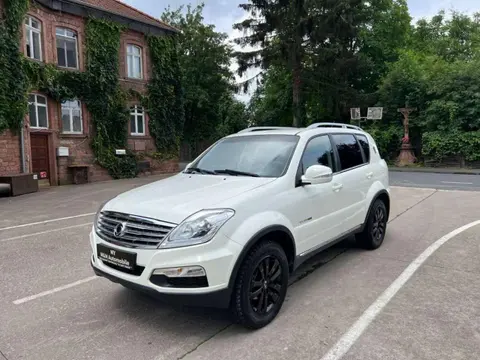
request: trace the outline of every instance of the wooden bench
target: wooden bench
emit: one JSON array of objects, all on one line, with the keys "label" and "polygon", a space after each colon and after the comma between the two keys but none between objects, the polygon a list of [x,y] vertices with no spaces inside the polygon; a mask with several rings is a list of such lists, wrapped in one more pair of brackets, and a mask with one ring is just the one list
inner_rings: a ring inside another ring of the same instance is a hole
[{"label": "wooden bench", "polygon": [[20,174],[6,175],[0,176],[0,184],[8,184],[10,187],[10,196],[16,196],[30,193],[37,192],[39,188],[38,183],[38,175],[31,173],[26,173],[24,174]]},{"label": "wooden bench", "polygon": [[82,164],[73,164],[68,166],[69,169],[72,169],[73,181],[74,184],[81,184],[88,183],[89,181],[89,171],[90,165]]}]

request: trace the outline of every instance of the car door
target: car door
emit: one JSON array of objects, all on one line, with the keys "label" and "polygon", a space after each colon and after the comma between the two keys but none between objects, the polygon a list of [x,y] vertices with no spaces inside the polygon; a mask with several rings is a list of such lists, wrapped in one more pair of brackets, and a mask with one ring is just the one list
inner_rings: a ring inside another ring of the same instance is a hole
[{"label": "car door", "polygon": [[[295,206],[287,211],[295,212],[293,218],[298,219],[295,225],[295,236],[298,240],[297,249],[297,253],[301,255],[317,248],[328,242],[338,234],[338,214],[341,209],[338,201],[339,193],[332,188],[332,183],[325,183],[314,185],[297,185],[295,192]],[[313,165],[322,165],[330,167],[334,173],[337,169],[336,158],[331,141],[328,135],[320,135],[309,140],[305,147],[299,167],[298,178],[305,173],[306,169]]]},{"label": "car door", "polygon": [[362,150],[365,166],[363,170],[364,172],[364,188],[367,193],[373,184],[380,174],[378,170],[370,164],[371,152],[371,145],[366,135],[360,134],[356,134],[355,136]]},{"label": "car door", "polygon": [[368,173],[369,167],[366,165],[362,150],[356,138],[353,134],[345,133],[331,134],[332,139],[340,167],[340,171],[333,176],[333,186],[338,192],[337,200],[339,202],[342,226],[342,233],[349,232],[362,224],[364,220],[366,195],[369,188],[370,174]]}]

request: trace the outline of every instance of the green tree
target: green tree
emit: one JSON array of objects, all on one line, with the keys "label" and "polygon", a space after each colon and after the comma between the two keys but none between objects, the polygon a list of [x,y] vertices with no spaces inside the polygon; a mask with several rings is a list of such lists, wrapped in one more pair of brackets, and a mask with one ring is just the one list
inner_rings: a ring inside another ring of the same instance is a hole
[{"label": "green tree", "polygon": [[313,29],[314,15],[309,9],[310,2],[305,0],[276,0],[267,2],[263,0],[250,0],[249,3],[240,4],[240,7],[249,13],[250,17],[242,22],[234,25],[234,28],[246,32],[245,36],[236,40],[239,45],[253,47],[253,50],[238,52],[236,54],[239,65],[238,73],[242,76],[248,69],[256,67],[265,70],[272,65],[284,66],[291,75],[292,87],[293,126],[299,127],[304,123],[305,113],[305,104],[302,93],[303,89],[305,50],[305,42]]},{"label": "green tree", "polygon": [[419,20],[413,30],[410,38],[408,46],[415,51],[439,56],[448,61],[462,60],[469,61],[477,58],[480,51],[480,12],[472,16],[454,11],[451,12],[451,17],[447,18],[442,10],[429,21],[425,19]]},{"label": "green tree", "polygon": [[225,111],[224,104],[218,99],[224,99],[233,96],[234,89],[233,82],[233,75],[229,68],[232,51],[231,47],[226,43],[227,35],[216,31],[213,25],[205,24],[202,13],[204,6],[203,4],[194,8],[190,5],[173,10],[168,7],[161,17],[165,21],[183,31],[178,36],[180,55],[179,61],[183,72],[183,80],[185,95],[185,114],[184,139],[191,144],[199,140],[208,140],[216,136],[218,125],[225,123]]},{"label": "green tree", "polygon": [[216,137],[220,138],[239,131],[248,127],[249,126],[248,117],[246,110],[246,105],[242,102],[238,100],[230,93],[226,93],[219,101],[219,114],[221,121],[218,125],[216,131]]},{"label": "green tree", "polygon": [[256,90],[252,97],[249,107],[249,111],[251,122],[257,126],[292,126],[292,86],[291,73],[282,66],[271,66],[262,79],[261,84]]},{"label": "green tree", "polygon": [[396,110],[400,107],[416,107],[417,111],[410,115],[410,133],[413,143],[426,155],[439,161],[448,155],[462,154],[466,159],[474,160],[480,152],[470,152],[480,139],[480,103],[479,99],[480,87],[479,28],[478,15],[473,17],[453,12],[451,19],[446,19],[442,11],[429,21],[421,20],[415,25],[408,43],[408,49],[403,51],[398,61],[388,66],[388,72],[383,79],[378,91],[379,105],[385,107],[385,117],[378,128],[384,130],[383,134],[387,134],[390,128],[399,126],[402,118]]},{"label": "green tree", "polygon": [[[240,54],[240,69],[245,70],[250,67],[260,65],[268,68],[264,73],[265,78],[262,85],[253,98],[254,113],[263,115],[261,121],[269,123],[277,121],[283,124],[284,114],[290,109],[295,113],[295,97],[290,101],[286,101],[285,94],[288,89],[294,94],[297,85],[301,84],[302,104],[305,108],[306,118],[301,125],[319,121],[347,121],[350,107],[374,105],[376,98],[376,91],[381,78],[388,71],[387,64],[398,59],[399,50],[405,46],[410,28],[410,18],[405,0],[373,0],[368,3],[356,0],[312,0],[301,4],[303,13],[300,18],[305,26],[296,32],[295,22],[276,19],[290,19],[287,15],[288,8],[277,9],[281,2],[263,3],[243,7],[250,11],[256,10],[255,16],[236,26],[251,33],[238,41],[243,45],[258,45],[260,49]],[[290,52],[279,49],[290,49],[294,42],[282,34],[301,34],[301,71],[299,81],[295,81],[295,77],[289,57],[281,56]],[[254,18],[263,15],[264,21],[260,22]],[[290,84],[285,82],[290,78]]]}]

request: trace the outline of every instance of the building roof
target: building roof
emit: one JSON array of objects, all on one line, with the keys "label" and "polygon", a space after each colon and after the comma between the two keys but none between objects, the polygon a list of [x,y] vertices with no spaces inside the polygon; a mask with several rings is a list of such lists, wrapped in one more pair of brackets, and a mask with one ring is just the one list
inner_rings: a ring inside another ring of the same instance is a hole
[{"label": "building roof", "polygon": [[111,13],[135,20],[139,22],[171,31],[178,32],[179,30],[154,17],[147,14],[139,10],[120,1],[116,0],[77,0],[77,2],[86,4],[91,6],[105,11]]}]

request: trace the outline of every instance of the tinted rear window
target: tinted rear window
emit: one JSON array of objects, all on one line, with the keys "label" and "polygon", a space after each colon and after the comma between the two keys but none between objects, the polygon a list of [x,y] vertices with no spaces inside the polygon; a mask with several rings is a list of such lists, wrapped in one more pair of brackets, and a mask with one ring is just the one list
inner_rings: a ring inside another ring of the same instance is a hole
[{"label": "tinted rear window", "polygon": [[367,137],[363,135],[356,135],[357,138],[359,143],[362,148],[365,155],[366,161],[367,162],[371,161],[370,160],[370,146]]},{"label": "tinted rear window", "polygon": [[363,164],[363,159],[360,147],[354,135],[350,134],[334,134],[332,136],[336,146],[340,159],[341,169],[346,170]]}]

